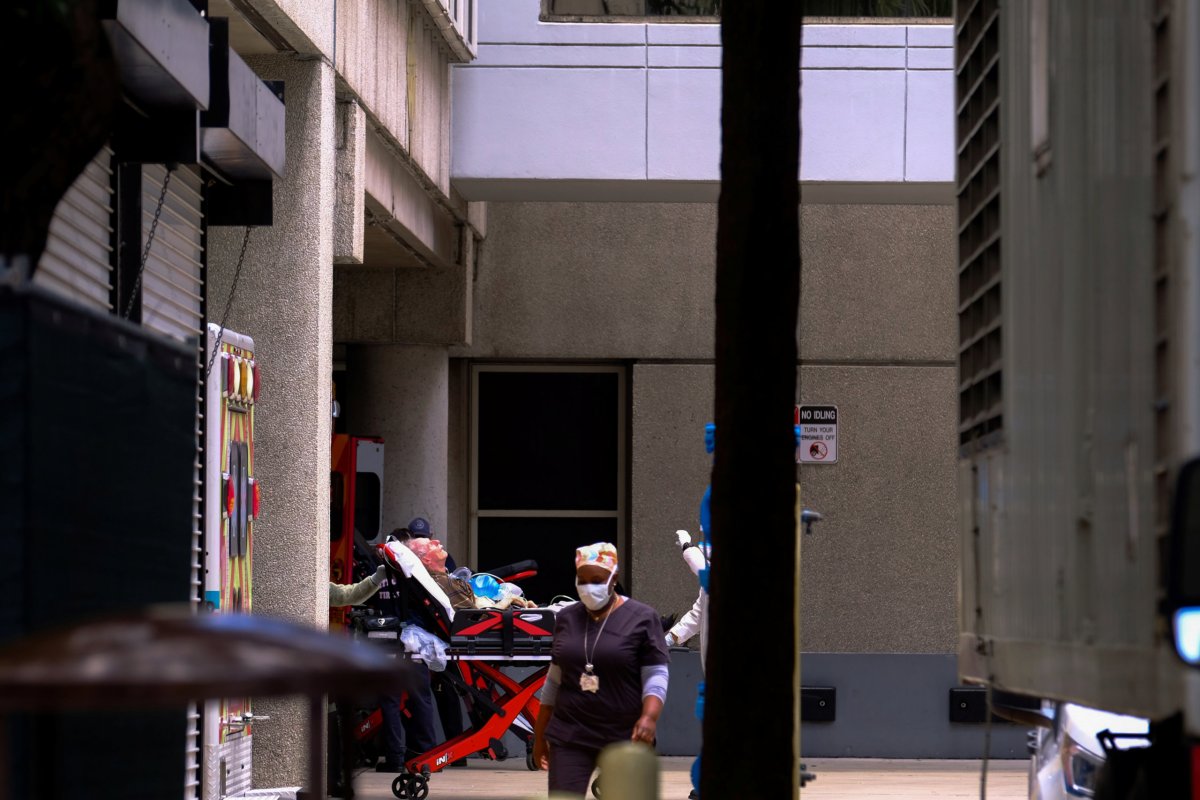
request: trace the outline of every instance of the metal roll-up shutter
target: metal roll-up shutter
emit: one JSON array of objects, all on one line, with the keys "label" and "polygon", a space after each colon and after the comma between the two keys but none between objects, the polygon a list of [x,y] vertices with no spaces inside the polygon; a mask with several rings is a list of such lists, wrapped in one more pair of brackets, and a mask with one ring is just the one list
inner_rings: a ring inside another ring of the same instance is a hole
[{"label": "metal roll-up shutter", "polygon": [[93,309],[111,310],[113,229],[113,151],[105,145],[87,166],[57,205],[51,223],[46,247],[34,276],[34,283],[71,298]]},{"label": "metal roll-up shutter", "polygon": [[[144,326],[169,337],[195,343],[197,356],[197,368],[201,369],[205,325],[204,222],[200,173],[192,167],[178,167],[173,173],[160,212],[157,207],[165,176],[164,165],[144,165],[142,182],[142,243],[144,247],[157,211],[159,220],[146,262],[142,288],[142,318]],[[203,378],[201,374],[197,400],[197,453],[193,492],[193,560],[191,598],[198,604],[202,589],[202,484]]]},{"label": "metal roll-up shutter", "polygon": [[[203,264],[203,211],[201,201],[201,177],[192,167],[177,167],[172,175],[146,265],[142,291],[142,321],[146,327],[175,339],[201,341],[204,327],[203,310],[204,285]],[[145,165],[143,169],[142,208],[143,226],[143,246],[153,222],[165,175],[165,167],[161,165]]]},{"label": "metal roll-up shutter", "polygon": [[[198,607],[202,593],[203,533],[203,435],[204,396],[203,353],[205,322],[204,212],[199,171],[191,167],[178,167],[172,173],[146,262],[142,286],[142,325],[165,336],[195,343],[199,376],[196,403],[196,457],[193,470],[191,596],[193,607]],[[188,710],[188,726],[185,756],[185,798],[190,800],[200,795],[200,712],[194,703]],[[153,224],[166,173],[164,165],[146,164],[142,172],[142,243],[143,249]]]},{"label": "metal roll-up shutter", "polygon": [[200,737],[201,715],[197,703],[193,702],[188,704],[187,717],[187,738],[185,750],[185,787],[184,800],[199,800],[200,786]]}]

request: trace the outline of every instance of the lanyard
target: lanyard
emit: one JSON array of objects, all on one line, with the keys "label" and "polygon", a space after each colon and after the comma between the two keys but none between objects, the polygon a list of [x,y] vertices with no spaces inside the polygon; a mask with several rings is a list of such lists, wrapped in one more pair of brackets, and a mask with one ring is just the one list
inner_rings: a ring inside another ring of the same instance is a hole
[{"label": "lanyard", "polygon": [[601,624],[596,638],[592,645],[592,651],[589,656],[588,649],[587,640],[590,627],[590,615],[585,617],[585,633],[583,645],[585,658],[585,672],[589,675],[593,673],[593,668],[592,657],[594,657],[597,646],[607,621],[618,608],[614,606],[605,617]]}]

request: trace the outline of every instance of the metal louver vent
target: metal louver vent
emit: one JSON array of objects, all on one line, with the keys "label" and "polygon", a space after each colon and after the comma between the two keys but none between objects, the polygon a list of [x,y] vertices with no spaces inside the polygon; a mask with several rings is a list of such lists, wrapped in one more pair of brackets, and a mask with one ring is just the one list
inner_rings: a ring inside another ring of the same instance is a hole
[{"label": "metal louver vent", "polygon": [[956,11],[956,110],[959,300],[959,446],[985,446],[997,439],[1003,421],[1002,394],[1000,170],[1000,119],[999,15],[998,0],[959,0]]},{"label": "metal louver vent", "polygon": [[[1175,239],[1172,220],[1176,213],[1175,200],[1178,190],[1174,173],[1172,139],[1174,121],[1172,97],[1176,87],[1171,80],[1173,63],[1171,1],[1155,0],[1153,21],[1153,72],[1154,240],[1153,260],[1154,310],[1154,457],[1155,529],[1162,543],[1169,527],[1171,466],[1175,455],[1173,451],[1174,410],[1171,401],[1174,391],[1171,379],[1173,354],[1169,335],[1172,328],[1172,273],[1175,267]],[[1163,585],[1165,570],[1159,566],[1159,586]]]},{"label": "metal louver vent", "polygon": [[34,283],[71,298],[91,308],[104,311],[111,310],[112,275],[113,151],[106,145],[87,166],[60,200],[53,216],[45,249],[34,274]]},{"label": "metal louver vent", "polygon": [[[160,220],[146,265],[142,292],[142,318],[144,326],[169,337],[184,341],[200,341],[203,333],[203,219],[200,176],[191,167],[178,167],[173,175],[160,216]],[[143,169],[142,211],[143,219],[143,245],[152,223],[165,173],[165,166],[147,164]]]}]

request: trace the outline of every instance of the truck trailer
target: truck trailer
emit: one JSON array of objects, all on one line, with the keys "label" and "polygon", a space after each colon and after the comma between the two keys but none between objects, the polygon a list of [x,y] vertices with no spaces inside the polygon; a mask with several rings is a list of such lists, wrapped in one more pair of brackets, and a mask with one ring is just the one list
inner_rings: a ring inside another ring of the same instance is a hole
[{"label": "truck trailer", "polygon": [[1068,702],[1151,720],[1149,744],[1106,762],[1097,797],[1200,798],[1200,673],[1180,655],[1183,609],[1194,603],[1200,566],[1195,514],[1198,473],[1187,467],[1200,453],[1200,4],[1193,0],[957,0],[955,22],[959,320],[960,678],[989,687],[999,714],[1013,698]]}]

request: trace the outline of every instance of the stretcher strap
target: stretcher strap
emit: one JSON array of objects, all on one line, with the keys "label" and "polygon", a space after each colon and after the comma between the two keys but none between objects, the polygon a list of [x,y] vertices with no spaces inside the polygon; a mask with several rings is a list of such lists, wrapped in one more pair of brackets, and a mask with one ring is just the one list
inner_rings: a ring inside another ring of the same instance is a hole
[{"label": "stretcher strap", "polygon": [[514,652],[513,610],[511,606],[502,611],[501,633],[502,651],[506,656],[511,656]]}]

